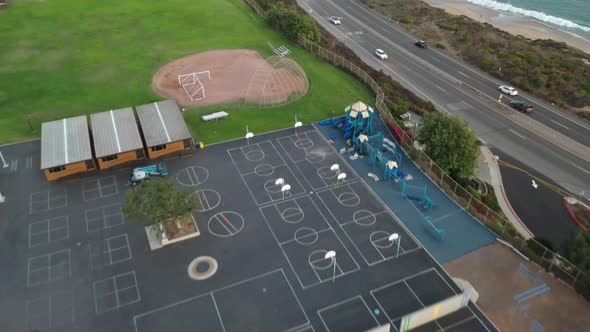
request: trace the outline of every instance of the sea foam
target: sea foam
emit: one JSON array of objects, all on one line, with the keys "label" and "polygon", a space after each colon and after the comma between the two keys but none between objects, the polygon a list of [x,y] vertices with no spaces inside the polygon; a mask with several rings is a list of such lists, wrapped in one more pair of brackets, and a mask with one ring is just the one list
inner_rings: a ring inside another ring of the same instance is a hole
[{"label": "sea foam", "polygon": [[467,0],[468,2],[495,10],[508,12],[522,15],[526,16],[531,17],[540,21],[563,27],[573,29],[577,29],[586,32],[590,32],[590,27],[584,26],[576,23],[569,20],[554,16],[545,14],[546,13],[516,7],[510,4],[505,3],[501,3],[493,0]]}]

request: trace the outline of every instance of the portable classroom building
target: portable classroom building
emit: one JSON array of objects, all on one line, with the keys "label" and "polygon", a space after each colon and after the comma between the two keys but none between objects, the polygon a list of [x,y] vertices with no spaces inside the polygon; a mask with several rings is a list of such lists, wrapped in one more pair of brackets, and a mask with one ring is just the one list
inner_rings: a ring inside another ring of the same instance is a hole
[{"label": "portable classroom building", "polygon": [[177,152],[181,153],[192,150],[194,146],[192,137],[190,132],[175,101],[171,100],[164,101],[138,106],[136,107],[149,158],[152,159]]},{"label": "portable classroom building", "polygon": [[99,169],[105,169],[126,163],[145,158],[144,148],[132,107],[126,108],[97,113],[91,115],[91,125],[95,156]]},{"label": "portable classroom building", "polygon": [[41,168],[44,172],[48,180],[52,181],[67,176],[86,171],[93,170],[95,166],[92,156],[92,151],[89,134],[87,118],[85,115],[76,117],[43,123],[42,127],[41,150]]}]

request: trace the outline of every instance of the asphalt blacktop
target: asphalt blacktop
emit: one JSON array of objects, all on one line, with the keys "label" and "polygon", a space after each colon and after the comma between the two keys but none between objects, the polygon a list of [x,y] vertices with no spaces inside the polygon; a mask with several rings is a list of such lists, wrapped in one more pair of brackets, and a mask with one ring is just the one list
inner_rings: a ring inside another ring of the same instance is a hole
[{"label": "asphalt blacktop", "polygon": [[[293,129],[258,135],[249,141],[237,140],[209,146],[189,157],[167,160],[171,181],[198,195],[205,195],[210,203],[194,215],[201,233],[198,237],[151,252],[142,224],[124,219],[121,209],[129,183],[130,169],[95,172],[60,182],[48,183],[39,169],[40,143],[35,141],[0,147],[0,151],[11,166],[0,170],[0,189],[7,199],[0,206],[0,326],[9,331],[183,331],[191,329],[211,331],[362,331],[391,322],[397,331],[402,316],[457,294],[461,291],[424,247],[419,236],[414,237],[398,218],[410,215],[393,213],[376,197],[375,193],[313,126],[304,126],[295,133]],[[421,327],[417,331],[496,331],[494,327],[471,302],[467,307]],[[198,256],[211,256],[220,263],[217,272],[209,279],[198,281],[191,279],[187,272],[189,263]],[[330,168],[335,162],[349,175],[343,183]],[[386,238],[397,232],[401,238],[399,256],[396,244]],[[279,177],[292,187],[283,193],[275,183]],[[324,258],[329,250],[337,252],[334,260]]]},{"label": "asphalt blacktop", "polygon": [[[504,189],[511,206],[520,219],[534,235],[551,241],[556,250],[578,227],[568,214],[563,203],[564,195],[552,189],[558,186],[545,176],[531,169],[497,149],[492,149],[493,153],[498,156],[500,160],[508,163],[512,166],[499,163]],[[532,184],[533,179],[537,185],[536,189]]]}]

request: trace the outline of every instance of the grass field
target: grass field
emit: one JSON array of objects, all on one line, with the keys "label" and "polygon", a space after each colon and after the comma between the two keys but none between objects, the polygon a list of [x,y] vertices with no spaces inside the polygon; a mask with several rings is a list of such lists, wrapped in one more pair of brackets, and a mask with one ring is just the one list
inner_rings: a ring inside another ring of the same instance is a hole
[{"label": "grass field", "polygon": [[[267,109],[234,109],[227,105],[187,111],[185,115],[195,135],[207,143],[242,136],[248,123],[251,130],[257,133],[292,125],[295,113],[304,123],[330,116],[332,111],[341,112],[346,105],[359,99],[370,103],[373,97],[366,88],[346,74],[306,53],[271,29],[240,0],[172,0],[147,2],[140,0],[53,0],[49,1],[13,1],[8,9],[0,13],[0,143],[12,142],[39,136],[41,122],[77,115],[94,113],[122,107],[142,104],[163,99],[151,91],[152,77],[159,67],[175,59],[191,53],[212,49],[245,48],[258,50],[263,56],[269,56],[268,40],[274,45],[285,45],[293,51],[293,57],[307,73],[310,83],[309,94],[295,103],[283,107]],[[198,115],[219,109],[230,109],[230,119],[204,125]],[[37,132],[31,133],[28,119]]]}]

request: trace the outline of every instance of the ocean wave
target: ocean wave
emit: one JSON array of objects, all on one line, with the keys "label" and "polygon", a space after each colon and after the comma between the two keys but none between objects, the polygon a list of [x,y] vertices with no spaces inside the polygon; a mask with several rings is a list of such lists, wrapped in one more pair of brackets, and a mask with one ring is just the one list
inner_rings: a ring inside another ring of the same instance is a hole
[{"label": "ocean wave", "polygon": [[546,22],[555,25],[572,29],[576,29],[587,32],[590,32],[590,28],[559,17],[554,16],[545,14],[546,13],[516,7],[510,4],[505,3],[501,3],[493,0],[467,0],[468,2],[495,10],[508,12],[522,15],[531,17],[540,21]]}]

